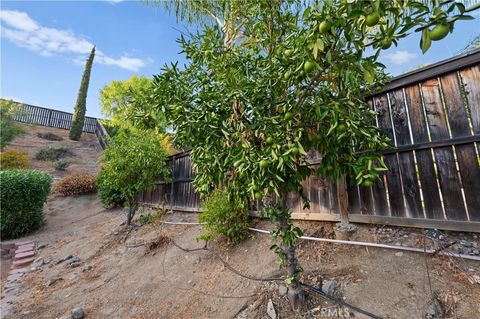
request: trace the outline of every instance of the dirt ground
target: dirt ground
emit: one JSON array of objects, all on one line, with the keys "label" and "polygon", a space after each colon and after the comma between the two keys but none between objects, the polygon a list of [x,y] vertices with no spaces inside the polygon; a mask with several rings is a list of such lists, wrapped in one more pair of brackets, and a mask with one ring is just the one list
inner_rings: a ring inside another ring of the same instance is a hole
[{"label": "dirt ground", "polygon": [[[75,197],[50,197],[45,208],[45,225],[35,232],[16,241],[33,240],[39,248],[35,257],[44,259],[30,266],[20,282],[13,287],[5,290],[2,283],[1,317],[6,319],[21,318],[29,319],[58,318],[76,307],[83,307],[86,318],[203,318],[268,319],[267,306],[271,302],[278,318],[367,318],[342,305],[329,301],[310,291],[306,291],[306,308],[299,312],[292,312],[285,296],[285,285],[283,281],[252,281],[235,274],[213,253],[205,250],[185,251],[179,248],[202,248],[204,243],[197,240],[202,231],[200,226],[163,224],[159,221],[142,226],[127,227],[122,225],[126,218],[123,209],[104,209],[95,194]],[[432,292],[437,296],[438,304],[445,312],[443,318],[480,318],[480,262],[449,257],[429,256],[419,253],[308,241],[301,240],[297,250],[299,261],[304,270],[301,281],[319,288],[329,282],[335,297],[384,318],[425,318],[432,308]],[[210,243],[208,247],[239,272],[251,276],[263,278],[281,277],[285,274],[278,269],[277,256],[269,250],[273,240],[269,235],[251,232],[246,241],[234,247],[221,240]],[[23,148],[33,155],[39,146],[53,143],[36,137],[36,132],[52,130],[55,134],[64,134],[64,140],[56,143],[66,146],[74,151],[76,164],[69,168],[94,172],[100,151],[94,137],[84,134],[80,142],[68,141],[66,131],[33,126],[28,135],[15,139],[10,148]],[[355,236],[356,240],[422,247],[425,231],[403,228],[361,225]],[[441,243],[458,241],[445,251],[472,253],[480,247],[478,235],[445,232]],[[307,236],[334,238],[333,223],[299,222]],[[198,216],[190,213],[164,214],[163,221],[195,222]],[[66,172],[59,172],[47,164],[34,161],[32,166],[60,177]],[[252,226],[262,229],[271,229],[267,220],[253,220]],[[70,265],[71,259],[61,262],[68,256],[78,257],[79,261]],[[438,241],[435,246],[430,240],[427,247],[438,247]]]},{"label": "dirt ground", "polygon": [[[101,152],[101,148],[95,135],[83,132],[80,141],[73,141],[68,138],[69,131],[56,128],[52,128],[38,125],[22,124],[19,124],[25,129],[25,133],[18,136],[5,148],[8,150],[12,149],[26,151],[29,155],[31,162],[30,168],[40,170],[49,173],[55,178],[60,178],[68,174],[73,171],[82,171],[94,174],[98,172],[98,162]],[[57,146],[67,148],[73,155],[65,158],[69,163],[68,168],[64,171],[56,170],[52,161],[39,161],[34,159],[36,154],[40,148],[46,146]],[[60,141],[51,141],[38,137],[38,133],[52,133],[64,138]]]},{"label": "dirt ground", "polygon": [[[302,313],[293,313],[281,293],[283,282],[255,282],[240,277],[229,270],[209,251],[184,252],[172,244],[171,240],[185,248],[200,248],[204,244],[195,240],[201,232],[201,226],[171,226],[159,222],[139,227],[127,228],[121,225],[126,217],[121,209],[105,210],[94,195],[75,197],[49,199],[46,209],[46,222],[45,227],[23,239],[47,245],[36,254],[49,264],[36,267],[25,275],[20,285],[2,294],[2,318],[57,318],[75,307],[83,306],[87,318],[269,318],[265,311],[270,298],[280,318],[328,318],[326,309],[357,318],[362,316],[307,291],[307,307]],[[428,309],[429,289],[424,254],[369,248],[302,241],[298,249],[299,260],[304,268],[303,281],[321,287],[322,280],[334,279],[336,283],[335,295],[352,304],[386,318],[423,318]],[[446,257],[427,257],[433,291],[437,292],[447,307],[452,307],[450,318],[480,318],[480,284],[468,282],[465,273],[478,274],[480,270],[479,262],[453,261]],[[269,235],[251,233],[250,237],[238,246],[232,247],[221,241],[211,244],[210,248],[219,254],[230,264],[242,273],[258,277],[277,277],[283,274],[277,267],[277,258],[269,249],[272,241]],[[333,232],[331,223],[300,223],[309,235],[331,237]],[[166,215],[165,220],[186,222],[196,220],[196,215],[175,213]],[[54,261],[69,255],[80,257],[80,266],[72,268],[65,262],[53,265]],[[257,221],[255,227],[269,229],[268,221]],[[359,231],[362,237],[371,233],[369,227],[361,227]],[[148,246],[152,241],[158,244],[152,250]],[[458,265],[467,267],[465,271],[456,269]]]}]

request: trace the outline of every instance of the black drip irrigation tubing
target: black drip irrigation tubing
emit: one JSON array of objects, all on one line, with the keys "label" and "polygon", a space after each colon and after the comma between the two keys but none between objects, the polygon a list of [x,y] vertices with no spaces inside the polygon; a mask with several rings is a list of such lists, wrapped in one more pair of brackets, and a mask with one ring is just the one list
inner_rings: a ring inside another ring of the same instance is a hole
[{"label": "black drip irrigation tubing", "polygon": [[[207,251],[211,253],[224,264],[224,266],[237,275],[244,278],[249,280],[262,282],[277,281],[284,281],[286,278],[259,278],[246,275],[237,270],[227,262],[218,254],[212,250],[208,248],[208,244],[206,241],[204,246],[200,248],[188,249],[183,247],[179,245],[172,239],[169,241],[176,247],[185,252],[193,252],[202,250]],[[326,293],[320,289],[304,283],[299,283],[303,286],[320,295],[325,298],[337,303],[343,306],[345,306],[357,312],[365,315],[371,318],[376,319],[383,319],[383,318],[346,302],[331,295]]]}]

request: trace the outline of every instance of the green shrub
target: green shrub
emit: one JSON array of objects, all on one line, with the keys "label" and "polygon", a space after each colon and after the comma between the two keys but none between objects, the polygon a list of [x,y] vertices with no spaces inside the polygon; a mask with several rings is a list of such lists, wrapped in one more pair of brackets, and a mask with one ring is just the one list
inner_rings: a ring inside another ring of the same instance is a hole
[{"label": "green shrub", "polygon": [[223,235],[227,237],[230,242],[236,243],[245,239],[246,231],[248,227],[248,207],[247,202],[229,194],[228,190],[216,189],[210,194],[202,204],[202,212],[199,216],[199,221],[202,223],[206,223],[204,226],[204,232],[200,238],[204,240],[210,240],[219,235]]},{"label": "green shrub", "polygon": [[104,207],[112,208],[115,207],[122,207],[126,204],[126,199],[122,195],[121,191],[115,189],[109,186],[105,181],[104,174],[105,170],[101,170],[97,177],[97,186],[98,188],[97,193]]},{"label": "green shrub", "polygon": [[133,218],[138,207],[138,200],[139,194],[148,188],[153,186],[157,180],[161,179],[165,181],[169,180],[171,172],[165,162],[167,155],[160,136],[153,130],[146,130],[144,131],[134,130],[128,133],[121,132],[113,138],[102,154],[101,162],[102,164],[102,182],[110,188],[119,191],[127,201],[128,205],[127,225],[130,225]]},{"label": "green shrub", "polygon": [[68,167],[70,164],[70,162],[66,160],[61,159],[57,161],[54,164],[55,169],[61,171],[65,171]]},{"label": "green shrub", "polygon": [[54,161],[58,160],[67,156],[71,156],[72,155],[70,151],[62,147],[54,146],[50,146],[48,147],[44,147],[39,150],[35,155],[35,159],[39,160],[48,161]]},{"label": "green shrub", "polygon": [[28,168],[30,162],[29,160],[28,153],[24,151],[22,151],[11,149],[13,150],[8,150],[0,153],[0,168],[1,170],[8,169],[17,168],[21,169]]},{"label": "green shrub", "polygon": [[0,171],[0,185],[1,189],[0,194],[1,209],[0,220],[0,231],[2,239],[9,238],[17,238],[39,227],[43,221],[43,206],[51,189],[52,177],[45,173],[34,170],[13,170]]},{"label": "green shrub", "polygon": [[36,135],[40,138],[52,141],[60,141],[64,139],[60,136],[53,133],[48,132],[46,133],[39,133]]},{"label": "green shrub", "polygon": [[114,125],[112,121],[110,120],[101,119],[100,121],[110,137],[113,138],[117,135],[120,130],[121,130],[119,126]]},{"label": "green shrub", "polygon": [[25,132],[23,128],[14,121],[13,118],[17,111],[19,106],[19,104],[9,101],[1,99],[0,102],[0,148],[1,150],[11,142],[16,136]]},{"label": "green shrub", "polygon": [[54,187],[54,193],[60,196],[70,196],[81,195],[85,194],[96,193],[97,189],[96,178],[94,175],[88,173],[80,172],[75,172],[61,179]]},{"label": "green shrub", "polygon": [[156,221],[160,219],[163,215],[160,211],[156,211],[156,212],[149,214],[145,214],[140,215],[139,220],[140,224],[143,225],[154,223]]}]

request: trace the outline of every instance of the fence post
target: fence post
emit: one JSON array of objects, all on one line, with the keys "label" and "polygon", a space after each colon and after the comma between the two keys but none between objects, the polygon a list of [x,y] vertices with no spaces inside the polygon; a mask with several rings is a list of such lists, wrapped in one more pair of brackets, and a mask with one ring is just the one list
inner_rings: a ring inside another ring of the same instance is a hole
[{"label": "fence post", "polygon": [[173,208],[175,197],[175,190],[174,186],[175,180],[175,173],[176,157],[174,154],[172,157],[172,181],[171,185],[170,202],[170,211],[173,212]]},{"label": "fence post", "polygon": [[51,127],[52,125],[51,124],[52,112],[54,111],[50,110],[49,111],[48,122],[48,126]]},{"label": "fence post", "polygon": [[348,209],[348,198],[346,180],[346,176],[342,175],[337,181],[336,185],[337,189],[338,207],[339,207],[340,221],[343,224],[348,224],[349,222]]}]

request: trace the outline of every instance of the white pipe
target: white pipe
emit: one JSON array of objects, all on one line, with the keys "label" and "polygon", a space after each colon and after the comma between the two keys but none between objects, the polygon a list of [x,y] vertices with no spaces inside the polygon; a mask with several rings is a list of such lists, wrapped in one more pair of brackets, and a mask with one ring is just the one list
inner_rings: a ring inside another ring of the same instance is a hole
[{"label": "white pipe", "polygon": [[190,222],[173,222],[163,221],[159,221],[162,223],[172,225],[202,225],[207,223]]},{"label": "white pipe", "polygon": [[[314,241],[353,245],[370,247],[399,250],[431,254],[436,253],[440,255],[450,256],[467,259],[473,260],[480,261],[480,256],[475,256],[455,253],[437,252],[431,249],[427,249],[425,250],[421,248],[402,246],[372,243],[366,242],[354,241],[331,239],[314,237],[306,236],[300,236],[301,239]],[[201,225],[206,223],[190,222],[168,222],[160,221],[165,224],[176,225]],[[272,232],[265,230],[253,228],[248,228],[249,230],[265,234],[269,234]]]}]

